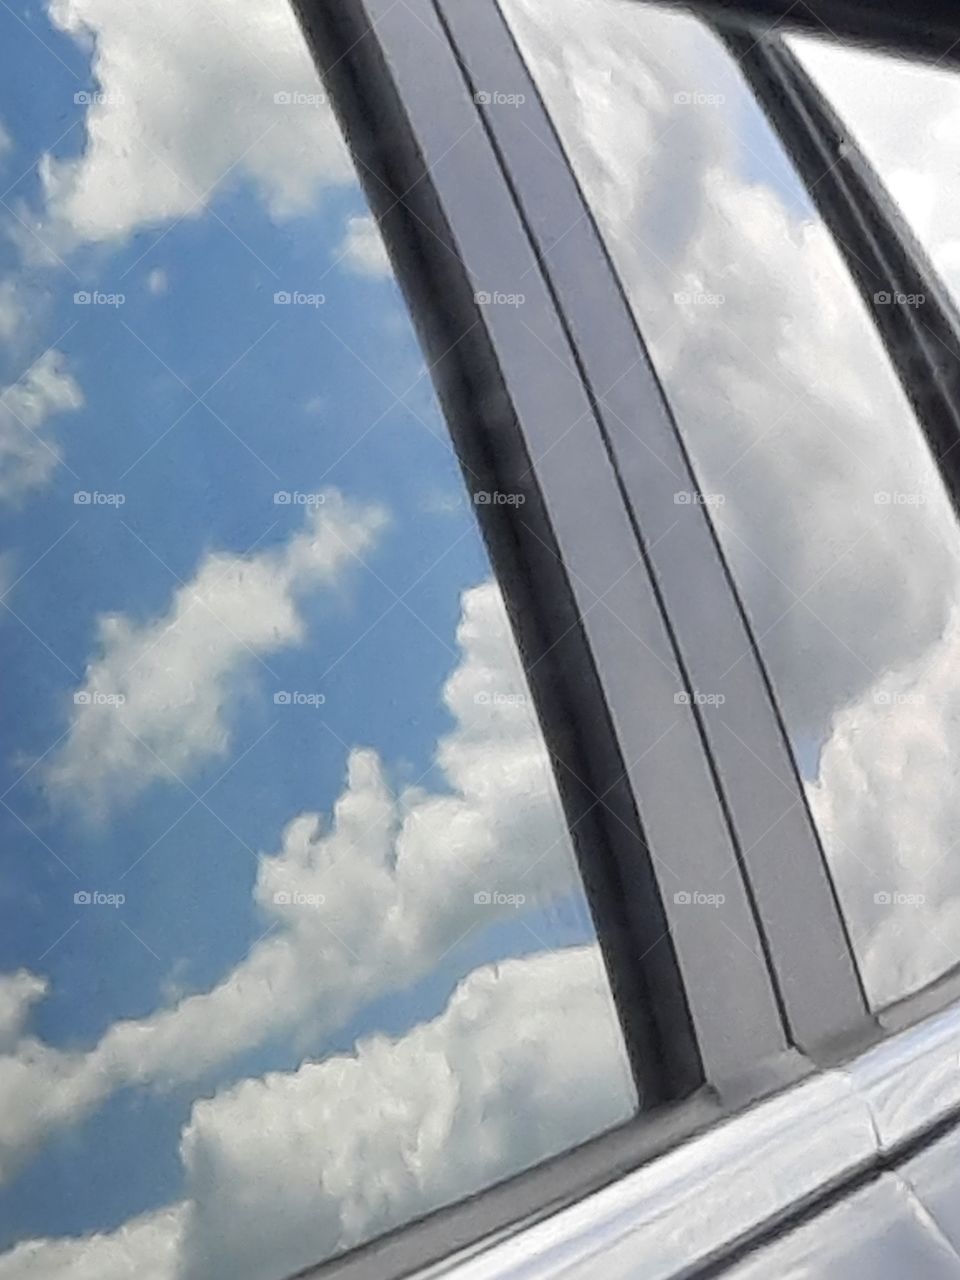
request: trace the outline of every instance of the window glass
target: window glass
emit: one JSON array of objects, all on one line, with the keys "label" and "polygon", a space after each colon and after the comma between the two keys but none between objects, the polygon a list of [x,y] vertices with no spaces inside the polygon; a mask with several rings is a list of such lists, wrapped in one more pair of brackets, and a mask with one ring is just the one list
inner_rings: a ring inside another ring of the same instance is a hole
[{"label": "window glass", "polygon": [[407,314],[297,27],[282,3],[56,1],[2,14],[0,247],[0,547],[3,716],[0,738],[3,930],[0,934],[0,1278],[60,1280],[275,1280],[501,1179],[630,1118],[638,1103],[549,764],[501,600]]},{"label": "window glass", "polygon": [[956,214],[960,200],[960,173],[956,161],[956,141],[960,120],[960,75],[943,65],[901,58],[811,37],[788,37],[787,43],[839,114],[880,176],[956,300],[960,300],[960,220]]},{"label": "window glass", "polygon": [[[836,884],[870,1000],[880,1006],[918,988],[960,962],[960,858],[956,857],[960,740],[960,536],[941,481],[872,323],[827,231],[731,59],[717,39],[695,19],[620,0],[506,0],[506,12],[611,252],[694,461],[704,503],[720,537],[778,696],[805,790]],[[784,809],[795,802],[784,779]]]}]

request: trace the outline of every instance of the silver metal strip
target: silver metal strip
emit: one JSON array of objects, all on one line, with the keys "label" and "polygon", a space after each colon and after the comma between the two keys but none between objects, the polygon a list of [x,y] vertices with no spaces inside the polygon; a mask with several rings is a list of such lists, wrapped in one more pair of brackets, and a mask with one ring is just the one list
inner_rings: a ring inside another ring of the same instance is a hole
[{"label": "silver metal strip", "polygon": [[474,1280],[609,1280],[665,1280],[709,1259],[811,1198],[869,1165],[877,1150],[870,1114],[841,1073],[830,1071],[808,1081],[695,1138],[608,1187],[471,1258],[439,1265],[424,1276]]},{"label": "silver metal strip", "polygon": [[960,1115],[960,1007],[952,1007],[873,1048],[845,1067],[828,1070],[711,1129],[598,1192],[472,1256],[450,1260],[424,1273],[422,1280],[593,1280],[668,1280],[720,1256],[803,1207],[811,1199],[844,1184],[954,1112]]},{"label": "silver metal strip", "polygon": [[960,1006],[954,1005],[945,1011],[887,1039],[846,1066],[844,1072],[856,1092],[869,1105],[877,1130],[878,1152],[885,1155],[955,1112],[960,1116]]}]

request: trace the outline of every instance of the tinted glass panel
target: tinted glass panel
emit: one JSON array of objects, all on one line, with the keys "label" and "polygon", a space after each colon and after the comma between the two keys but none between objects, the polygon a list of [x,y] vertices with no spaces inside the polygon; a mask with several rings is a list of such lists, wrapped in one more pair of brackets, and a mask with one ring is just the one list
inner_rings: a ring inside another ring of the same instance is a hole
[{"label": "tinted glass panel", "polygon": [[3,145],[0,457],[5,712],[0,746],[4,929],[0,949],[0,1277],[273,1280],[503,1178],[629,1118],[637,1101],[543,741],[472,509],[389,265],[294,22],[281,3],[143,4],[77,0],[1,16]]},{"label": "tinted glass panel", "polygon": [[[889,190],[956,300],[960,299],[960,169],[957,164],[957,132],[960,125],[960,74],[943,66],[893,57],[821,40],[790,37],[787,43],[844,120]],[[923,302],[914,303],[921,317]]]},{"label": "tinted glass panel", "polygon": [[[694,461],[702,492],[770,672],[871,1000],[882,1005],[930,981],[960,961],[960,862],[957,858],[957,764],[960,742],[960,540],[952,510],[915,420],[835,245],[727,52],[698,21],[622,0],[508,0],[506,10],[611,252]],[[784,778],[784,809],[795,802]]]}]

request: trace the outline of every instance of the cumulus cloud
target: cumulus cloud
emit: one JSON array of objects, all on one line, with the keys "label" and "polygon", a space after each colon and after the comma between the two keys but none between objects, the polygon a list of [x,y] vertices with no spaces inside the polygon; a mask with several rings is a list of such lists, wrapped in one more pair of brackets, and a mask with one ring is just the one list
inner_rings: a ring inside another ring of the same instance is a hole
[{"label": "cumulus cloud", "polygon": [[110,1280],[134,1274],[156,1280],[204,1280],[212,1274],[228,1274],[236,1280],[276,1280],[444,1204],[461,1198],[629,1119],[636,1100],[597,948],[591,946],[515,959],[474,971],[459,985],[442,1014],[396,1038],[375,1035],[359,1041],[354,1052],[242,1082],[194,1105],[179,1148],[186,1178],[184,1202],[133,1221],[114,1233],[73,1240],[40,1240],[23,1243],[0,1259],[0,1280],[42,1275],[47,1280]]},{"label": "cumulus cloud", "polygon": [[117,1230],[74,1239],[32,1240],[19,1245],[0,1258],[0,1280],[132,1280],[176,1280],[183,1209],[180,1205],[132,1220]]},{"label": "cumulus cloud", "polygon": [[388,277],[392,271],[383,241],[375,220],[371,214],[351,216],[347,222],[345,236],[337,251],[341,262],[358,274],[378,278]]},{"label": "cumulus cloud", "polygon": [[14,973],[0,975],[0,1052],[7,1052],[20,1040],[29,1011],[32,1005],[46,994],[48,987],[46,980],[25,970],[21,970]]},{"label": "cumulus cloud", "polygon": [[[577,888],[573,854],[551,771],[499,593],[491,583],[465,592],[457,637],[463,656],[444,687],[444,701],[456,724],[437,746],[436,761],[447,787],[436,793],[412,786],[393,792],[376,751],[358,748],[350,752],[345,788],[333,808],[332,822],[319,813],[303,813],[286,826],[278,853],[260,857],[254,897],[271,929],[217,985],[142,1019],[116,1022],[89,1053],[66,1054],[26,1037],[0,1064],[0,1170],[7,1173],[53,1129],[72,1122],[124,1084],[157,1085],[195,1080],[269,1038],[302,1030],[332,1033],[369,1000],[403,988],[429,972],[469,931],[517,913],[516,894],[530,907]],[[85,753],[98,751],[92,731]],[[274,563],[270,577],[282,577]]]},{"label": "cumulus cloud", "polygon": [[884,675],[860,698],[840,710],[821,753],[818,776],[808,789],[815,819],[834,855],[834,869],[844,908],[859,949],[865,980],[874,1000],[883,1005],[921,987],[960,962],[960,873],[957,868],[960,819],[960,607],[954,602],[943,634],[923,655]]},{"label": "cumulus cloud", "polygon": [[199,5],[179,0],[158,7],[143,0],[50,0],[49,15],[54,25],[92,51],[92,74],[97,84],[85,116],[86,141],[80,156],[63,159],[46,156],[40,168],[50,218],[46,234],[62,243],[122,241],[141,229],[202,213],[218,191],[244,182],[252,184],[273,217],[285,218],[308,211],[322,186],[353,181],[346,152],[290,6],[256,0],[239,6],[224,0]]},{"label": "cumulus cloud", "polygon": [[[48,482],[60,459],[56,444],[42,433],[50,416],[80,408],[84,402],[81,389],[66,368],[64,357],[56,350],[49,350],[35,362],[19,380],[0,393],[0,501],[16,500]],[[10,306],[4,287],[0,285],[0,330],[2,330],[5,307]]]},{"label": "cumulus cloud", "polygon": [[377,1036],[359,1042],[355,1054],[303,1065],[298,1071],[247,1081],[195,1107],[180,1146],[190,1194],[184,1237],[182,1280],[200,1280],[222,1266],[238,1280],[284,1275],[517,1172],[630,1118],[634,1099],[598,952],[591,946],[507,962],[473,972],[456,991],[444,1013],[395,1040]]},{"label": "cumulus cloud", "polygon": [[88,665],[82,686],[75,692],[70,731],[47,771],[51,783],[97,813],[119,800],[128,800],[155,779],[185,776],[207,758],[225,754],[231,738],[224,710],[231,687],[255,659],[302,641],[304,632],[297,602],[307,591],[334,583],[374,544],[386,518],[380,508],[354,506],[331,490],[323,503],[311,508],[304,528],[283,545],[248,556],[219,553],[206,554],[190,581],[177,588],[165,613],[142,623],[117,613],[99,617],[97,654]]},{"label": "cumulus cloud", "polygon": [[[508,13],[600,223],[689,447],[703,492],[723,498],[710,509],[771,673],[794,745],[805,758],[820,758],[811,798],[873,998],[881,1002],[958,962],[960,879],[947,856],[958,820],[955,762],[960,742],[951,710],[959,677],[949,674],[960,581],[960,535],[938,473],[835,245],[786,165],[762,121],[744,125],[757,112],[728,57],[694,19],[627,4],[563,0],[548,11],[536,0],[509,0]],[[888,159],[922,165],[953,136],[958,90],[923,72],[926,108],[877,79],[860,105]],[[915,894],[938,850],[942,859],[927,891],[943,903],[936,931],[908,904],[884,910],[873,893]],[[947,188],[930,213],[926,233],[947,245],[955,201]],[[924,684],[923,700],[874,700],[901,682]],[[840,55],[821,55],[840,68],[833,83],[837,96],[848,64]],[[843,91],[852,100],[863,75]]]}]

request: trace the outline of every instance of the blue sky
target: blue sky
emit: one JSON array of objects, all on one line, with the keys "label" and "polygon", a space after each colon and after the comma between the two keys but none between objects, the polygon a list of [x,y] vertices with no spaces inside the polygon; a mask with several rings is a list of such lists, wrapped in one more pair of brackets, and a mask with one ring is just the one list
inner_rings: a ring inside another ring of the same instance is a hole
[{"label": "blue sky", "polygon": [[[259,854],[277,852],[284,824],[304,809],[328,813],[342,790],[348,746],[374,746],[393,784],[444,790],[433,749],[455,722],[441,701],[442,684],[461,659],[455,640],[462,591],[487,579],[490,570],[400,297],[388,271],[368,272],[339,257],[348,220],[366,212],[356,184],[330,182],[300,216],[278,219],[254,185],[241,176],[215,192],[201,215],[131,226],[115,240],[63,242],[62,262],[33,262],[17,217],[41,228],[49,194],[35,166],[44,152],[83,162],[87,105],[73,101],[77,89],[96,89],[89,52],[52,26],[38,5],[4,13],[0,115],[13,143],[3,158],[5,240],[0,240],[0,276],[15,280],[21,307],[15,329],[0,349],[3,382],[13,384],[54,343],[84,402],[44,423],[41,434],[62,456],[44,482],[0,505],[0,541],[14,585],[1,624],[4,715],[0,728],[2,895],[7,927],[0,936],[0,974],[25,968],[49,978],[49,993],[32,1009],[30,1029],[48,1047],[87,1052],[118,1019],[145,1018],[180,994],[209,989],[238,963],[265,930],[264,916],[252,897]],[[332,589],[304,592],[299,601],[304,639],[240,664],[221,714],[230,738],[225,752],[195,759],[185,780],[156,780],[99,816],[50,780],[48,749],[68,730],[85,671],[100,650],[99,618],[115,613],[144,626],[167,612],[173,594],[211,552],[254,555],[285,547],[304,526],[305,507],[274,504],[277,490],[314,492],[332,485],[351,499],[387,508],[391,522],[366,562],[345,571]],[[395,1035],[441,1011],[457,981],[480,963],[592,938],[582,901],[575,893],[564,906],[529,913],[529,928],[508,922],[479,928],[404,994],[374,999],[333,1033],[275,1034],[188,1084],[121,1088],[33,1151],[0,1197],[0,1249],[33,1236],[83,1235],[176,1200],[183,1192],[178,1140],[194,1099],[235,1078],[294,1067],[306,1056],[341,1050],[375,1028]],[[124,907],[84,909],[72,901],[77,889],[125,893]],[[279,289],[324,293],[323,307],[276,307],[272,295]],[[324,707],[275,707],[277,689],[323,692]],[[122,306],[77,306],[78,289],[124,294]],[[123,494],[123,505],[77,505],[75,493]]]}]

